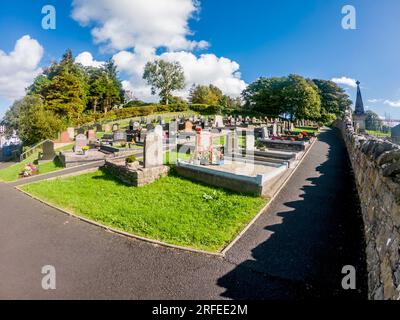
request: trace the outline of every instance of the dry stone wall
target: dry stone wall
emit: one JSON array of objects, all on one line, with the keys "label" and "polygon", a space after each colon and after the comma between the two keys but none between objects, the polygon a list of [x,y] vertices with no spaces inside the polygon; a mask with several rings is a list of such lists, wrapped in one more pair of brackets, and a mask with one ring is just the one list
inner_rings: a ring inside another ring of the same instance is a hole
[{"label": "dry stone wall", "polygon": [[376,300],[389,299],[400,300],[400,146],[377,138],[358,134],[354,130],[351,118],[347,116],[341,121],[337,121],[337,127],[341,130],[349,155],[352,164],[362,208],[362,212],[365,226],[366,248],[368,272],[369,298]]}]

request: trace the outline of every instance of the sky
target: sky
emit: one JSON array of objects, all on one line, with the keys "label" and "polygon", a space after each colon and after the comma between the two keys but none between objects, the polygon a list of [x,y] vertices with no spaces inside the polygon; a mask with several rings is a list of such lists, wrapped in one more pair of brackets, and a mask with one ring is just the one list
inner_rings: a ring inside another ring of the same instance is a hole
[{"label": "sky", "polygon": [[[294,73],[311,78],[332,79],[344,87],[355,101],[355,80],[361,81],[361,87],[366,108],[375,111],[381,116],[389,115],[393,118],[400,119],[400,61],[399,57],[400,47],[400,0],[245,0],[72,0],[4,0],[0,14],[0,118],[14,100],[22,97],[25,89],[47,64],[59,59],[69,47],[81,64],[96,66],[111,58],[116,62],[125,89],[131,90],[136,97],[149,101],[156,99],[142,79],[143,67],[147,61],[160,58],[170,61],[179,61],[184,68],[188,87],[179,94],[185,96],[192,84],[215,84],[230,96],[237,96],[250,83],[262,76],[283,76]],[[42,8],[46,5],[52,5],[56,10],[56,29],[45,30],[42,26]],[[356,10],[356,29],[347,30],[342,27],[342,8],[346,5],[352,5]]]}]

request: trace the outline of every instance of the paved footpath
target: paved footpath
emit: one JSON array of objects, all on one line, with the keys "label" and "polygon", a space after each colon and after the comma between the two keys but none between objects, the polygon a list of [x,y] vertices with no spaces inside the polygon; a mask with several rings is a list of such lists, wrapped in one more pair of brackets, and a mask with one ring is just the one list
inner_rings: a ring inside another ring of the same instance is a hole
[{"label": "paved footpath", "polygon": [[[342,142],[334,130],[323,133],[297,171],[269,208],[230,251],[222,258],[185,252],[153,245],[113,234],[65,215],[36,201],[5,184],[0,184],[0,299],[206,299],[250,299],[254,298],[281,299],[322,297],[365,298],[365,271],[362,234],[358,202],[346,153]],[[341,268],[348,264],[356,266],[358,290],[349,292],[341,290]],[[57,290],[44,292],[41,287],[41,267],[52,264],[57,270]]]}]

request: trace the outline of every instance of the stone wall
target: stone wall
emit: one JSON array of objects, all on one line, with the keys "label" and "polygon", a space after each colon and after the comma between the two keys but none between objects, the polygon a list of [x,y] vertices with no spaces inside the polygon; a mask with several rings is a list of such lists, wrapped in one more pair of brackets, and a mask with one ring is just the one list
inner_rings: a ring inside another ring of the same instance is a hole
[{"label": "stone wall", "polygon": [[125,160],[110,160],[105,162],[105,169],[109,171],[112,175],[116,177],[123,182],[131,186],[140,187],[151,183],[162,177],[167,176],[169,172],[169,167],[165,166],[161,166],[152,168],[146,168],[142,167],[136,168],[131,168],[125,165]]},{"label": "stone wall", "polygon": [[351,118],[347,116],[341,121],[337,121],[337,127],[341,130],[349,155],[352,164],[361,204],[365,230],[369,293],[369,298],[374,300],[389,299],[400,300],[400,147],[387,141],[364,135],[357,134],[354,130]]}]

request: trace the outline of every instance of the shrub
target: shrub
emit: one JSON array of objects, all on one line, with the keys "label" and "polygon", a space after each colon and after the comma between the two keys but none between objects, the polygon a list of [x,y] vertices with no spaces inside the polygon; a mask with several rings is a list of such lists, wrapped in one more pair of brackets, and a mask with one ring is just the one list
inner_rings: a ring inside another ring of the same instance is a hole
[{"label": "shrub", "polygon": [[129,164],[136,162],[136,160],[137,160],[135,155],[130,155],[132,156],[128,156],[126,159],[126,163]]}]

